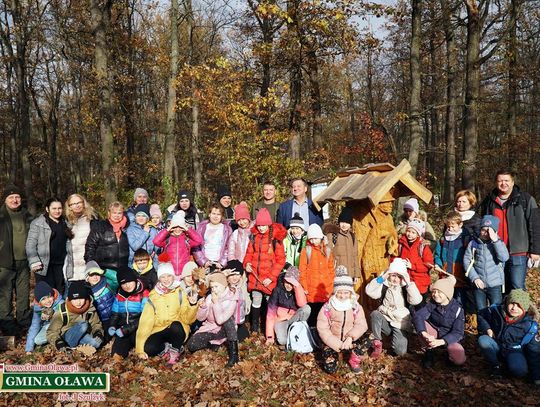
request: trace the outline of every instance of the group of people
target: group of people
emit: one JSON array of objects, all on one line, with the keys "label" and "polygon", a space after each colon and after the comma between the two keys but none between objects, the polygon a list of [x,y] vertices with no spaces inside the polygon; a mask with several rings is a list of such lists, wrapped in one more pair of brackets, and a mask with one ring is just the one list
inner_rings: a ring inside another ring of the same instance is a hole
[{"label": "group of people", "polygon": [[[410,339],[416,333],[423,349],[422,365],[432,369],[437,349],[447,349],[448,360],[457,366],[465,363],[464,335],[466,314],[477,320],[479,349],[491,366],[491,375],[498,377],[507,371],[516,376],[527,376],[540,385],[540,347],[536,309],[524,285],[528,268],[536,267],[540,258],[540,219],[535,199],[515,186],[513,173],[501,170],[496,176],[497,186],[477,208],[476,196],[468,189],[457,193],[454,209],[445,217],[442,237],[438,238],[415,198],[408,199],[396,228],[399,236],[397,252],[388,258],[388,268],[371,281],[362,283],[357,241],[353,228],[355,212],[348,206],[343,207],[335,224],[324,224],[322,213],[307,196],[308,184],[301,178],[291,180],[291,199],[278,203],[274,184],[268,182],[263,185],[263,198],[250,209],[244,201],[234,206],[229,188],[218,187],[216,203],[209,207],[206,218],[195,206],[190,191],[180,190],[177,202],[169,206],[164,215],[157,204],[150,205],[147,191],[138,187],[128,209],[119,202],[110,203],[106,219],[101,219],[81,194],[70,195],[64,204],[57,198],[48,199],[44,213],[33,220],[21,205],[22,192],[12,185],[5,188],[0,215],[0,329],[9,335],[27,327],[26,351],[32,353],[36,346],[49,344],[62,351],[84,346],[97,349],[112,341],[112,357],[120,362],[133,350],[142,359],[159,355],[170,366],[178,362],[183,353],[226,345],[229,367],[239,362],[238,342],[264,331],[267,346],[277,345],[289,350],[291,328],[303,325],[316,348],[324,371],[336,373],[340,352],[345,353],[352,372],[360,372],[364,359],[377,359],[383,351],[385,336],[391,337],[389,351],[398,356],[408,353]],[[33,310],[29,309],[29,270],[36,276]],[[377,307],[369,310],[364,298],[378,301]],[[16,317],[12,308],[12,292],[16,292]]]}]

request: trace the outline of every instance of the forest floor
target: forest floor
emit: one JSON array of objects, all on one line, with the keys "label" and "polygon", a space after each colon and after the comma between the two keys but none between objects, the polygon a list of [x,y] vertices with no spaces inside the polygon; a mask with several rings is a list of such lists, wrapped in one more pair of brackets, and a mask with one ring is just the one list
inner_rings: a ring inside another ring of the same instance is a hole
[{"label": "forest floor", "polygon": [[[122,363],[114,363],[110,357],[110,345],[91,357],[53,352],[49,346],[28,356],[24,353],[24,341],[19,342],[16,348],[0,354],[0,362],[11,364],[37,363],[78,364],[81,371],[111,373],[111,389],[104,402],[60,403],[55,393],[0,393],[0,404],[12,406],[88,406],[94,404],[108,406],[145,406],[164,405],[208,407],[213,406],[337,406],[352,405],[463,406],[467,405],[486,406],[532,406],[540,404],[540,387],[523,380],[514,379],[494,380],[490,378],[487,366],[476,349],[474,332],[469,329],[464,343],[468,359],[462,368],[447,366],[442,353],[438,356],[435,369],[423,370],[420,364],[421,357],[417,344],[413,344],[411,354],[398,358],[384,354],[380,359],[364,361],[362,374],[352,374],[344,360],[335,376],[325,374],[318,365],[313,355],[285,353],[274,346],[265,347],[262,336],[250,338],[240,345],[241,363],[231,369],[224,369],[227,358],[225,349],[220,349],[217,353],[209,350],[186,356],[172,369],[156,358],[143,363],[133,354]],[[529,273],[527,285],[536,302],[540,301],[540,270]]]}]

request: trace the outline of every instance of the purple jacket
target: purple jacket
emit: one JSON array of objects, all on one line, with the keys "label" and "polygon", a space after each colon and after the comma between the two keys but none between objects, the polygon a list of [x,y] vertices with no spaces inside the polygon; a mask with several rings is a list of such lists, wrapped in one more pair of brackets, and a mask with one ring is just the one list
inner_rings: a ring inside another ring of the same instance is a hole
[{"label": "purple jacket", "polygon": [[463,308],[459,304],[456,299],[452,298],[447,306],[442,306],[432,302],[427,303],[424,307],[420,309],[413,314],[413,323],[417,332],[420,333],[426,330],[426,321],[438,332],[437,339],[444,339],[447,345],[461,341],[464,336],[464,330],[465,320]]},{"label": "purple jacket", "polygon": [[[204,250],[204,244],[206,228],[209,222],[207,219],[198,225],[198,232],[202,238],[202,244],[198,247],[193,250],[193,255],[196,261],[199,266],[203,266],[209,260],[206,256]],[[232,230],[230,226],[226,223],[222,222],[224,226],[223,233],[223,242],[220,253],[219,262],[222,266],[226,266],[227,262],[228,250],[228,240],[232,234]]]}]

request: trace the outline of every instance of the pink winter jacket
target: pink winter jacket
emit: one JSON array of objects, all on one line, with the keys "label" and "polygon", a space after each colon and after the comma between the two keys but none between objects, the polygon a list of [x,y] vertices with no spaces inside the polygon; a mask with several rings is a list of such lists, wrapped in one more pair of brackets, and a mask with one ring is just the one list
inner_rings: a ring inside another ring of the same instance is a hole
[{"label": "pink winter jacket", "polygon": [[[218,333],[221,329],[223,324],[234,315],[237,308],[238,294],[234,293],[227,287],[226,289],[219,297],[219,301],[215,305],[212,301],[212,296],[208,295],[203,303],[199,308],[197,315],[197,319],[200,321],[204,321],[202,326],[195,335],[200,332]],[[226,341],[226,337],[222,339],[214,340],[210,341],[213,344],[219,345]]]},{"label": "pink winter jacket", "polygon": [[337,311],[327,302],[321,309],[318,315],[317,322],[317,330],[321,339],[324,343],[335,351],[339,352],[343,341],[349,336],[354,342],[361,337],[368,329],[367,323],[364,312],[361,306],[356,302],[353,309],[345,311]]},{"label": "pink winter jacket", "polygon": [[254,224],[253,221],[247,229],[238,228],[234,231],[229,239],[228,246],[228,252],[227,256],[228,261],[234,260],[238,260],[243,263],[247,248],[250,242],[251,230]]},{"label": "pink winter jacket", "polygon": [[200,245],[203,240],[199,233],[195,230],[190,228],[179,236],[173,236],[165,229],[161,230],[156,236],[153,241],[156,246],[165,249],[171,260],[174,270],[176,276],[179,277],[185,264],[189,261],[191,249]]}]

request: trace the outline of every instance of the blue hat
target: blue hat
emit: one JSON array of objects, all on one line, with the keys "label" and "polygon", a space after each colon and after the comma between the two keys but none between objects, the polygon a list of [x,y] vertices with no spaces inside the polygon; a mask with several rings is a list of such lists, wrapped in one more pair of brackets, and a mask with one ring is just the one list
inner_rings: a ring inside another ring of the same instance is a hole
[{"label": "blue hat", "polygon": [[480,226],[481,228],[488,227],[492,228],[495,232],[498,232],[499,224],[500,222],[498,218],[494,216],[490,215],[486,215],[482,218]]}]

